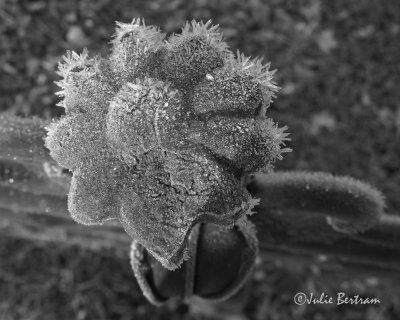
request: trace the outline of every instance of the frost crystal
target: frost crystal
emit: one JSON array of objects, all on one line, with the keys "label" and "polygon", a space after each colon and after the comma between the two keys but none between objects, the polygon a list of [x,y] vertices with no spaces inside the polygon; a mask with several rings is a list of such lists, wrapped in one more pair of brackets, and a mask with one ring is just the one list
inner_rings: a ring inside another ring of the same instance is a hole
[{"label": "frost crystal", "polygon": [[287,137],[284,128],[279,128],[265,113],[278,88],[272,81],[273,72],[258,59],[250,59],[239,53],[236,58],[228,49],[217,26],[211,26],[211,22],[204,23],[192,22],[185,25],[180,35],[172,35],[167,39],[157,28],[147,26],[139,19],[135,19],[129,24],[118,23],[110,58],[90,57],[85,50],[82,54],[68,53],[59,67],[62,106],[66,109],[66,115],[49,126],[46,144],[55,160],[73,172],[68,204],[69,210],[76,221],[85,224],[100,224],[109,219],[118,219],[131,237],[145,247],[166,267],[172,269],[180,265],[185,255],[186,239],[193,225],[203,222],[232,225],[250,213],[256,203],[240,182],[243,175],[252,171],[271,170],[273,162],[289,149],[282,148]]}]

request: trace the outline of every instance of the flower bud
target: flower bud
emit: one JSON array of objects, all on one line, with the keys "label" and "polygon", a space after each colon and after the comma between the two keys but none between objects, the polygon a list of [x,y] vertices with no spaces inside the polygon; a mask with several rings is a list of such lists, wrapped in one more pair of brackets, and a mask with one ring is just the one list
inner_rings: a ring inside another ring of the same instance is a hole
[{"label": "flower bud", "polygon": [[211,301],[219,301],[226,300],[239,290],[246,280],[252,269],[258,251],[254,228],[251,223],[244,219],[241,224],[233,227],[220,226],[215,224],[199,224],[194,227],[188,239],[188,258],[178,270],[168,270],[143,247],[139,243],[133,242],[131,253],[131,263],[137,280],[144,294],[152,304],[159,305],[173,298],[188,301],[192,295]]}]

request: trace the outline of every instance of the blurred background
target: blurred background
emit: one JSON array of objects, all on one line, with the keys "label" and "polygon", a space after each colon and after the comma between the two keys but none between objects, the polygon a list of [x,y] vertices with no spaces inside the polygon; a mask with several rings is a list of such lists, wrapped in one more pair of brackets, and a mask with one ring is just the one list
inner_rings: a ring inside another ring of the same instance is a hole
[{"label": "blurred background", "polygon": [[[324,0],[251,0],[247,1],[221,0],[212,1],[156,0],[83,0],[0,0],[0,111],[23,116],[36,115],[47,119],[62,116],[63,109],[55,106],[59,99],[54,94],[58,89],[54,82],[59,79],[55,72],[58,62],[67,50],[81,51],[86,46],[91,53],[108,54],[110,37],[114,33],[115,21],[129,22],[136,17],[143,17],[147,24],[160,26],[165,33],[179,32],[186,20],[212,20],[213,24],[219,24],[232,51],[241,50],[245,55],[263,57],[272,63],[272,69],[278,69],[275,79],[281,89],[268,114],[281,125],[287,125],[291,134],[293,152],[276,164],[276,169],[285,170],[291,169],[328,172],[356,177],[377,187],[387,196],[387,213],[400,215],[400,7],[400,1],[392,0]],[[0,319],[273,319],[400,319],[400,299],[398,289],[373,277],[348,279],[339,281],[324,278],[315,266],[289,264],[273,259],[262,261],[251,279],[251,287],[231,313],[223,307],[198,310],[175,304],[160,308],[152,307],[143,297],[133,277],[128,258],[116,258],[112,252],[95,253],[67,245],[34,243],[22,240],[4,238],[0,237]],[[301,290],[334,293],[338,291],[379,297],[382,303],[376,306],[294,305],[293,294]]]}]

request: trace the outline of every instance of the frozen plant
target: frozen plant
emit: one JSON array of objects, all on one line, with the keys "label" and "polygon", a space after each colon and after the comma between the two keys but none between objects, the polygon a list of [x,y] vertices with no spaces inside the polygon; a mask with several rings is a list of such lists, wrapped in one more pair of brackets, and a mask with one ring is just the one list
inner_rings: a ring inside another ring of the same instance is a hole
[{"label": "frozen plant", "polygon": [[185,25],[180,34],[174,34],[167,38],[158,28],[146,25],[139,19],[134,19],[131,24],[118,23],[112,44],[112,51],[109,57],[89,56],[86,50],[80,54],[68,52],[59,68],[62,105],[67,115],[49,125],[46,145],[52,157],[62,166],[73,172],[68,201],[68,209],[75,220],[84,224],[101,224],[106,220],[119,219],[126,232],[138,243],[142,245],[168,269],[177,268],[186,256],[186,241],[192,227],[200,222],[228,225],[246,222],[246,217],[257,203],[257,199],[251,197],[242,182],[242,177],[251,172],[270,172],[274,161],[281,158],[283,153],[289,150],[283,146],[288,134],[266,115],[266,111],[278,88],[272,80],[273,72],[259,59],[251,59],[238,52],[235,56],[228,48],[217,26],[194,21]]}]

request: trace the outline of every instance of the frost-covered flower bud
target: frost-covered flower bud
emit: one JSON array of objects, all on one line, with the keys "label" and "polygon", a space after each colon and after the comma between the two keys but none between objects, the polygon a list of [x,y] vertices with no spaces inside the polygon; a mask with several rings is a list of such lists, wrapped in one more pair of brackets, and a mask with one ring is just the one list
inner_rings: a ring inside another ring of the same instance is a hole
[{"label": "frost-covered flower bud", "polygon": [[236,58],[228,49],[217,27],[209,23],[193,22],[186,24],[180,35],[173,35],[164,42],[164,36],[157,28],[146,26],[137,18],[130,24],[118,23],[110,57],[89,57],[85,50],[82,54],[68,53],[60,65],[62,106],[66,108],[66,115],[49,126],[46,144],[52,157],[74,173],[67,205],[75,221],[86,224],[100,224],[109,219],[118,219],[128,234],[167,268],[176,270],[185,258],[186,242],[193,227],[200,223],[210,223],[231,226],[250,212],[257,202],[242,185],[241,177],[250,171],[271,170],[274,161],[281,158],[287,134],[266,116],[265,112],[277,88],[271,79],[273,72],[258,59],[251,60],[238,53]]}]

